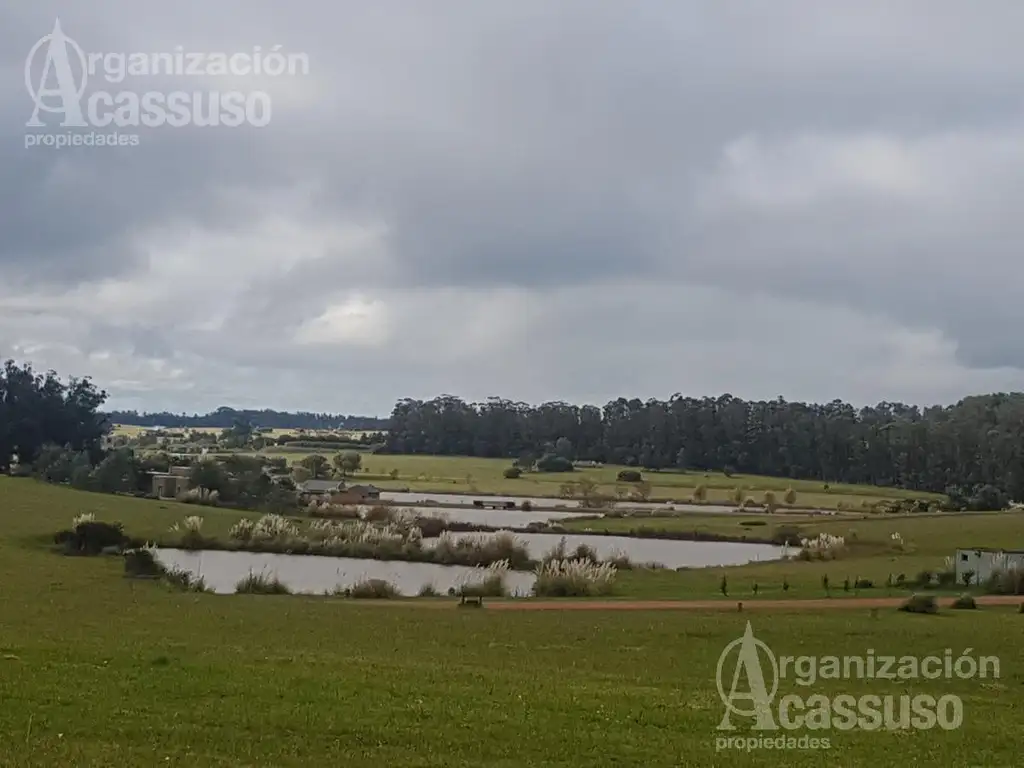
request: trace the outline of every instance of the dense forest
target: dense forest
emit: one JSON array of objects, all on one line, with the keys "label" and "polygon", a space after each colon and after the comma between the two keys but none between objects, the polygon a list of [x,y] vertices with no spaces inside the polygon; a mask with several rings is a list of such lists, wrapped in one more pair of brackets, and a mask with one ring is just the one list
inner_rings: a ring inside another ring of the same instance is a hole
[{"label": "dense forest", "polygon": [[360,416],[305,412],[294,413],[271,410],[238,410],[228,407],[222,407],[204,415],[173,414],[169,412],[141,413],[134,411],[109,411],[106,415],[111,423],[137,426],[179,428],[230,428],[237,423],[244,422],[256,427],[284,429],[336,429],[359,430],[382,430],[387,428],[387,419]]},{"label": "dense forest", "polygon": [[692,398],[675,395],[666,401],[617,399],[602,408],[554,402],[536,406],[494,398],[474,405],[447,394],[426,402],[407,399],[397,403],[390,418],[387,452],[518,458],[529,453],[556,452],[572,459],[631,465],[653,469],[688,468],[901,487],[959,495],[958,490],[991,484],[1016,499],[1024,498],[1024,393],[971,396],[952,406],[920,407],[888,402],[859,409],[845,403],[809,404],[782,400],[747,401],[731,396]]}]

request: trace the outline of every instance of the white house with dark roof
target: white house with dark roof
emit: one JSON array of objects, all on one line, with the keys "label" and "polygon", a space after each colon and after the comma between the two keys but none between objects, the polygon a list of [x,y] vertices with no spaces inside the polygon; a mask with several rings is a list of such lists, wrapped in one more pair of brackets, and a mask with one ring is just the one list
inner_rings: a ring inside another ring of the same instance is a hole
[{"label": "white house with dark roof", "polygon": [[965,584],[966,573],[971,573],[970,584],[982,584],[994,573],[1002,571],[1015,570],[1024,570],[1024,550],[1010,550],[987,548],[957,548],[955,558],[955,567],[957,584]]}]

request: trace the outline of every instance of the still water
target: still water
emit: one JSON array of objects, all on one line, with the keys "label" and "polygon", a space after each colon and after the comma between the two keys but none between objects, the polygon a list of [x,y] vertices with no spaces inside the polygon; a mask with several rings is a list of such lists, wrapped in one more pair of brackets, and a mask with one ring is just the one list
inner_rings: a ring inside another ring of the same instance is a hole
[{"label": "still water", "polygon": [[[391,583],[405,596],[415,596],[425,584],[432,584],[439,593],[446,594],[448,589],[479,582],[482,578],[482,570],[459,566],[445,566],[432,564],[316,556],[222,551],[205,551],[193,552],[169,548],[157,549],[157,559],[167,568],[176,568],[203,578],[207,587],[221,594],[234,594],[236,584],[251,573],[275,576],[295,593],[322,594],[337,587],[345,588],[365,579],[382,579]],[[534,580],[533,573],[512,571],[506,574],[506,585],[512,595],[528,596]]]}]

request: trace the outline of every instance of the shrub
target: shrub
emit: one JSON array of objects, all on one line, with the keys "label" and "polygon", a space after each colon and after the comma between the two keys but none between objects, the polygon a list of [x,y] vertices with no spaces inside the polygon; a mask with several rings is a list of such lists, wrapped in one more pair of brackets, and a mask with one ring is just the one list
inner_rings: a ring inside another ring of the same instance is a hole
[{"label": "shrub", "polygon": [[740,525],[744,527],[756,527],[765,526],[767,523],[763,520],[749,520],[745,521],[741,521]]},{"label": "shrub", "polygon": [[794,526],[780,526],[775,531],[772,537],[772,542],[778,545],[799,546],[801,541],[800,532],[798,528]]},{"label": "shrub", "polygon": [[723,473],[725,477],[730,478],[734,476],[736,471],[734,467],[730,465],[725,465],[723,469]]},{"label": "shrub", "polygon": [[743,495],[743,491],[741,487],[736,487],[731,491],[730,495],[730,499],[737,505],[741,505],[744,499]]},{"label": "shrub", "polygon": [[522,502],[521,507],[522,511],[528,511],[532,510],[532,503],[527,500]]},{"label": "shrub", "polygon": [[460,596],[491,597],[502,597],[508,595],[505,581],[509,566],[508,561],[499,561],[485,568],[478,568],[456,592]]},{"label": "shrub", "polygon": [[792,488],[788,488],[785,492],[783,499],[787,505],[791,505],[795,504],[797,499],[797,495],[796,491]]},{"label": "shrub", "polygon": [[1024,594],[1024,571],[1011,568],[993,571],[984,584],[985,591],[990,594],[1011,595]]},{"label": "shrub", "polygon": [[598,564],[585,560],[553,560],[540,564],[536,570],[536,580],[533,587],[533,593],[537,596],[562,597],[580,597],[611,594],[617,570],[609,563]]},{"label": "shrub", "polygon": [[249,542],[252,538],[255,527],[255,522],[248,518],[242,518],[230,529],[229,534],[230,539],[244,543]]},{"label": "shrub", "polygon": [[438,538],[432,549],[428,550],[432,556],[432,561],[439,564],[483,567],[504,561],[509,563],[510,567],[520,568],[527,567],[530,563],[529,551],[524,543],[509,531],[501,531],[492,535],[485,535],[456,537],[445,530]]},{"label": "shrub", "polygon": [[799,559],[807,561],[814,560],[829,560],[834,559],[844,552],[846,547],[845,538],[822,532],[814,539],[806,538],[800,538],[800,544],[801,550],[798,556]]},{"label": "shrub", "polygon": [[441,515],[439,516],[425,516],[416,518],[416,524],[424,538],[437,538],[448,529],[449,523],[447,516]]},{"label": "shrub", "polygon": [[570,559],[577,560],[584,560],[593,563],[599,563],[600,560],[595,549],[583,543],[582,543],[577,546]]},{"label": "shrub", "polygon": [[621,482],[640,482],[642,479],[642,475],[640,471],[629,469],[618,471],[617,480]]},{"label": "shrub", "polygon": [[935,597],[931,595],[914,594],[903,603],[898,610],[909,613],[934,614],[938,613],[938,606]]},{"label": "shrub", "polygon": [[[387,506],[378,504],[373,506],[368,509],[361,515],[362,519],[368,522],[391,522],[394,518],[394,512]],[[358,509],[355,514],[359,516]]]},{"label": "shrub", "polygon": [[187,516],[180,525],[176,523],[169,529],[174,533],[180,533],[179,546],[184,549],[189,550],[195,550],[202,549],[207,543],[205,538],[201,532],[203,521],[202,516]]},{"label": "shrub", "polygon": [[922,570],[917,575],[915,579],[915,585],[925,588],[932,586],[934,576],[933,572],[926,570]]},{"label": "shrub", "polygon": [[77,554],[95,555],[112,548],[120,549],[127,544],[128,540],[123,531],[123,526],[119,523],[108,523],[95,521],[90,519],[78,523],[71,532],[64,531],[55,536],[55,542],[63,545],[67,552]]},{"label": "shrub", "polygon": [[764,506],[770,510],[777,506],[777,502],[776,496],[774,492],[770,490],[766,490],[763,495],[763,502]]},{"label": "shrub", "polygon": [[306,508],[307,514],[312,517],[317,517],[337,519],[363,519],[358,507],[346,505],[333,504],[328,502],[314,500],[309,502]]},{"label": "shrub", "polygon": [[634,570],[634,564],[629,558],[624,551],[619,550],[612,553],[605,559],[604,563],[613,567],[617,570]]},{"label": "shrub", "polygon": [[220,493],[217,489],[211,490],[204,487],[195,487],[186,492],[180,499],[185,503],[206,505],[209,506],[217,506],[220,498]]},{"label": "shrub", "polygon": [[541,472],[570,472],[574,471],[574,465],[570,460],[553,453],[548,453],[543,456],[537,461],[536,466],[537,470]]},{"label": "shrub", "polygon": [[693,495],[693,500],[695,501],[702,502],[706,500],[707,494],[707,490],[704,484],[699,484],[694,488]]},{"label": "shrub", "polygon": [[364,579],[355,583],[352,587],[347,590],[347,596],[357,599],[389,599],[401,596],[398,589],[394,585],[387,581],[382,579]]},{"label": "shrub", "polygon": [[522,470],[516,466],[506,468],[503,472],[503,476],[507,479],[516,479],[520,478],[522,474]]},{"label": "shrub", "polygon": [[958,609],[977,609],[977,605],[975,599],[970,595],[965,593],[960,595],[952,604],[951,608]]},{"label": "shrub", "polygon": [[90,512],[82,513],[74,517],[72,521],[72,529],[77,529],[80,524],[95,522],[95,518],[94,514]]},{"label": "shrub", "polygon": [[424,583],[418,592],[418,597],[436,597],[441,595],[432,583]]},{"label": "shrub", "polygon": [[249,575],[237,582],[235,590],[236,594],[291,594],[290,588],[278,579],[276,575],[270,576],[263,572],[256,574],[250,571]]},{"label": "shrub", "polygon": [[156,558],[154,550],[147,547],[125,550],[124,556],[125,573],[130,576],[154,577],[163,575],[164,569]]},{"label": "shrub", "polygon": [[855,589],[870,589],[874,587],[872,580],[866,579],[861,579],[857,578],[854,584]]},{"label": "shrub", "polygon": [[165,582],[172,587],[182,591],[206,593],[214,591],[206,586],[203,577],[194,577],[190,572],[176,568],[166,569],[163,575]]}]

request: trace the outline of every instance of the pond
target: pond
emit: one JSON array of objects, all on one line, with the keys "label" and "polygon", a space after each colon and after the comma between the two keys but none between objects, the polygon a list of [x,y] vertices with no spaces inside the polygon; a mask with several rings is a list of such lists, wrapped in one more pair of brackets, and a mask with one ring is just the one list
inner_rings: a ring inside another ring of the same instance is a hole
[{"label": "pond", "polygon": [[586,515],[563,511],[533,511],[466,508],[421,507],[401,507],[409,510],[415,515],[425,517],[445,517],[451,521],[505,528],[524,528],[531,523],[570,519],[574,517],[586,517]]},{"label": "pond", "polygon": [[[338,587],[345,588],[365,579],[383,579],[393,584],[403,596],[415,596],[425,584],[432,584],[439,593],[446,594],[448,589],[482,581],[480,570],[461,566],[444,566],[435,564],[299,555],[218,551],[191,552],[167,547],[156,550],[157,559],[167,568],[177,568],[204,579],[206,586],[221,594],[233,594],[237,583],[252,573],[275,576],[295,593],[320,594]],[[528,596],[534,580],[533,573],[509,571],[506,576],[506,585],[512,595]]]},{"label": "pond", "polygon": [[[413,506],[426,503],[462,505],[472,507],[474,501],[480,500],[489,503],[513,502],[520,508],[523,502],[528,502],[535,508],[554,510],[560,508],[571,510],[579,508],[583,502],[577,499],[567,499],[551,497],[513,496],[487,496],[468,494],[449,494],[389,491],[381,491],[380,500],[397,504]],[[615,509],[658,510],[712,514],[721,514],[738,512],[737,508],[723,505],[703,505],[687,503],[642,502],[640,501],[618,501],[613,505]]]},{"label": "pond", "polygon": [[499,503],[505,501],[514,501],[518,507],[526,500],[534,506],[542,506],[548,508],[563,507],[567,508],[580,507],[580,502],[576,500],[547,497],[507,496],[495,496],[467,494],[453,494],[385,491],[381,491],[380,495],[381,501],[388,501],[404,505],[431,502],[439,504],[454,504],[472,506],[474,500],[480,500],[486,503]]},{"label": "pond", "polygon": [[614,508],[625,510],[645,510],[709,514],[731,514],[740,511],[737,507],[731,507],[723,505],[676,503],[640,502],[630,501],[615,502]]},{"label": "pond", "polygon": [[[527,546],[531,559],[538,560],[558,545],[563,537],[566,541],[566,548],[569,553],[579,545],[584,544],[594,549],[601,559],[623,553],[635,564],[658,563],[672,569],[687,567],[733,566],[781,559],[785,551],[783,547],[767,544],[739,542],[689,541],[578,534],[541,534],[516,532],[515,537]],[[495,534],[481,533],[452,533],[453,536],[486,536]],[[790,548],[789,555],[795,554],[796,550]]]}]

